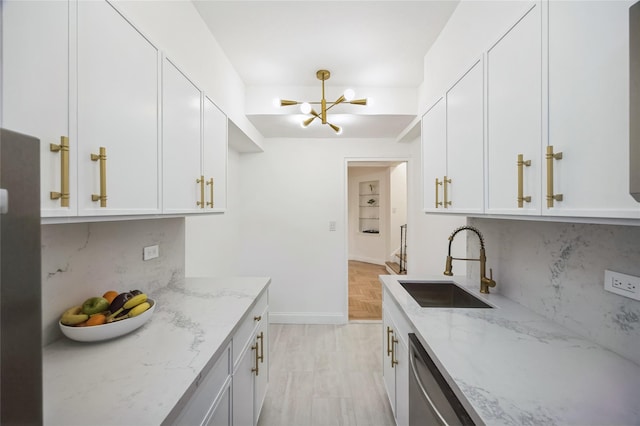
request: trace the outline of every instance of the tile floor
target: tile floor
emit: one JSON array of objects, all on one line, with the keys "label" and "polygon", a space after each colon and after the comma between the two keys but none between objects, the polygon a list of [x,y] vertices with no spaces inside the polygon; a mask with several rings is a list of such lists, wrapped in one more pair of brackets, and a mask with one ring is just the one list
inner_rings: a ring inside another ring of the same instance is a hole
[{"label": "tile floor", "polygon": [[343,325],[304,325],[270,324],[270,370],[269,385],[258,426],[358,425],[377,426],[395,425],[390,405],[384,388],[381,361],[382,339],[381,322],[368,322]]}]

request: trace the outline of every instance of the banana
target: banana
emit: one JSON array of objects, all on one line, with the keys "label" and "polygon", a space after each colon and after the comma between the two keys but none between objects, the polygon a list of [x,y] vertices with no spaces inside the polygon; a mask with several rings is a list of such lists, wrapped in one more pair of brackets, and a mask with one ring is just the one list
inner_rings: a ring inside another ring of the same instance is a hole
[{"label": "banana", "polygon": [[62,324],[71,326],[79,324],[85,321],[89,318],[89,315],[82,313],[82,306],[78,305],[68,309],[68,310],[63,313],[60,320]]},{"label": "banana", "polygon": [[145,293],[141,293],[134,296],[130,299],[125,302],[123,306],[124,309],[130,309],[146,301],[147,300],[147,296]]},{"label": "banana", "polygon": [[130,318],[140,315],[151,307],[151,304],[147,301],[144,302],[139,304],[134,307],[129,311],[128,316]]}]

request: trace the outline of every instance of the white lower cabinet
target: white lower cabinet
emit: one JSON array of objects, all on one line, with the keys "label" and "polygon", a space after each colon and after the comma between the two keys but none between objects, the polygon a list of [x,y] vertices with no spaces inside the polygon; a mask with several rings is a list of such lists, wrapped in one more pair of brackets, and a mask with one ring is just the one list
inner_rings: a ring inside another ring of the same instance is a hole
[{"label": "white lower cabinet", "polygon": [[230,396],[231,388],[231,345],[229,342],[223,352],[215,362],[213,366],[206,374],[197,381],[197,386],[196,390],[178,416],[173,424],[186,426],[199,425],[213,425],[220,426],[224,425],[231,426],[231,400]]},{"label": "white lower cabinet", "polygon": [[266,292],[258,301],[249,315],[244,319],[233,338],[234,358],[233,377],[232,400],[233,426],[245,426],[256,425],[258,420],[267,389],[269,369],[268,354],[268,297]]},{"label": "white lower cabinet", "polygon": [[196,381],[196,390],[171,424],[189,426],[199,425],[230,426],[256,426],[267,390],[269,368],[268,325],[268,291],[257,299],[255,306],[240,320],[229,343],[213,363],[211,369]]},{"label": "white lower cabinet", "polygon": [[408,335],[412,330],[396,306],[389,300],[385,292],[383,303],[383,378],[397,426],[409,425],[408,392],[409,388],[408,349]]}]

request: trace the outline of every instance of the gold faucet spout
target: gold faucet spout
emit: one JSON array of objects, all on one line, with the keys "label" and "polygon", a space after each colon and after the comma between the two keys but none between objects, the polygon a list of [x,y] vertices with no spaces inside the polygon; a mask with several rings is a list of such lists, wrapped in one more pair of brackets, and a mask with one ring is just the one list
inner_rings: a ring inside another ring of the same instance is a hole
[{"label": "gold faucet spout", "polygon": [[496,287],[496,282],[493,280],[492,269],[490,269],[490,277],[486,277],[486,254],[484,244],[484,240],[481,233],[476,228],[469,226],[465,226],[458,228],[453,232],[449,238],[449,246],[444,275],[451,276],[453,275],[452,270],[452,262],[454,259],[451,255],[451,244],[456,234],[463,230],[469,230],[475,233],[479,238],[481,247],[480,250],[480,257],[477,259],[470,259],[454,258],[458,260],[479,261],[480,263],[480,292],[482,293],[489,294],[489,287]]}]

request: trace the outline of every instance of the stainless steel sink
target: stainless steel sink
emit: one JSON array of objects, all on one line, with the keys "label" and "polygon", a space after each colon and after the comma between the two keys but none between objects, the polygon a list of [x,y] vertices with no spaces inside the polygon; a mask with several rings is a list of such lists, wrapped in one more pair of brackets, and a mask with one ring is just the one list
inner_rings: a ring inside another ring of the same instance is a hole
[{"label": "stainless steel sink", "polygon": [[480,299],[469,293],[452,282],[440,281],[398,281],[421,307],[436,307],[459,308],[494,308]]}]

